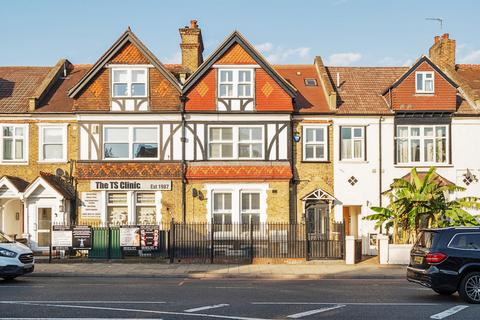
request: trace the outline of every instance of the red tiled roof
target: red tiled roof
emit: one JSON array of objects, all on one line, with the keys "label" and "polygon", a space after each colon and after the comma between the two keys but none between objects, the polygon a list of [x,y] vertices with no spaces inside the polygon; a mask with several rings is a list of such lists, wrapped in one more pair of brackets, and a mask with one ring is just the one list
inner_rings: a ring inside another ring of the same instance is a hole
[{"label": "red tiled roof", "polygon": [[[480,100],[480,64],[457,64],[454,72],[450,71],[449,74],[457,83],[463,91],[467,98],[472,99],[474,104],[476,100]],[[476,108],[466,101],[462,99],[459,104],[457,114],[476,114],[480,113],[480,110]]]},{"label": "red tiled roof", "polygon": [[80,80],[88,71],[93,65],[87,64],[77,64],[73,65],[73,69],[71,70],[66,78],[60,78],[57,83],[54,87],[50,89],[50,92],[42,102],[41,100],[39,107],[34,111],[39,112],[72,112],[73,108],[73,104],[74,100],[68,96],[68,90],[80,81]]},{"label": "red tiled roof", "polygon": [[[330,79],[336,88],[338,96],[337,101],[337,114],[392,114],[385,99],[381,94],[409,69],[406,67],[326,67]],[[340,84],[337,84],[337,74],[339,74]]]},{"label": "red tiled roof", "polygon": [[[297,95],[295,99],[295,110],[302,113],[331,112],[321,84],[315,65],[275,65],[274,68],[280,75],[297,89]],[[315,79],[317,83],[317,86],[305,86],[305,79]]]},{"label": "red tiled roof", "polygon": [[23,67],[0,67],[0,113],[5,113],[28,112],[28,99],[33,96],[37,87],[43,80],[52,67]]}]

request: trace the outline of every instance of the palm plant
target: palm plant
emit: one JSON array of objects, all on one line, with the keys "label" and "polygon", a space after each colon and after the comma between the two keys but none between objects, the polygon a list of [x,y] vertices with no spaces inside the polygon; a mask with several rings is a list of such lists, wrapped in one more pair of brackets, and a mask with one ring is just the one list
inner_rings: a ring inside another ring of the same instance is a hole
[{"label": "palm plant", "polygon": [[390,201],[386,207],[372,207],[371,209],[377,213],[365,217],[366,220],[373,220],[377,221],[377,226],[385,225],[393,228],[394,243],[398,243],[398,233],[401,228],[403,233],[402,238],[409,242],[415,241],[417,235],[421,228],[430,227],[465,226],[472,226],[479,225],[478,220],[464,209],[480,209],[480,199],[476,197],[463,197],[450,200],[450,196],[457,192],[465,191],[465,188],[450,183],[446,183],[438,176],[434,167],[420,177],[415,168],[411,169],[410,180],[402,179],[395,179],[391,186],[391,189],[384,194],[389,197]]}]

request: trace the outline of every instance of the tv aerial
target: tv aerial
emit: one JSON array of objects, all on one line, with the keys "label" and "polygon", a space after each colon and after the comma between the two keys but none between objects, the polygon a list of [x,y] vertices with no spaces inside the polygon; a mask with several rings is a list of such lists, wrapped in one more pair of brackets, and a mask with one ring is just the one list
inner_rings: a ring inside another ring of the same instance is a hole
[{"label": "tv aerial", "polygon": [[429,18],[424,18],[427,20],[431,21],[435,21],[439,23],[441,31],[443,28],[443,23],[444,19],[440,18],[431,17]]}]

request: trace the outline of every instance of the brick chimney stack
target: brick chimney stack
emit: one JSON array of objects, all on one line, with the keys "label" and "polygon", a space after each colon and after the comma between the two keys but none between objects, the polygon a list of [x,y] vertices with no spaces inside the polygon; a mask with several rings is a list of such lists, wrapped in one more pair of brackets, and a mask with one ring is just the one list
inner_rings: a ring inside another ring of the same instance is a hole
[{"label": "brick chimney stack", "polygon": [[181,38],[181,43],[180,45],[182,53],[182,66],[188,70],[189,70],[189,73],[193,73],[199,66],[203,61],[203,49],[204,51],[201,29],[198,27],[197,20],[191,20],[190,25],[179,29],[180,34]]},{"label": "brick chimney stack", "polygon": [[450,39],[448,33],[446,33],[441,36],[435,36],[434,43],[429,50],[429,55],[430,59],[442,69],[455,69],[455,60],[456,42],[454,39]]}]

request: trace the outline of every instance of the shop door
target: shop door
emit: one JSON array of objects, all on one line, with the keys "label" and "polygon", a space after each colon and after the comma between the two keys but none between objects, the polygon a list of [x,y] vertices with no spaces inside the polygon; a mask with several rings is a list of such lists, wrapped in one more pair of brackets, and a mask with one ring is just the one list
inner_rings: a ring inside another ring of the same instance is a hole
[{"label": "shop door", "polygon": [[41,248],[50,246],[50,236],[51,228],[52,208],[38,208],[37,215],[37,247]]}]

